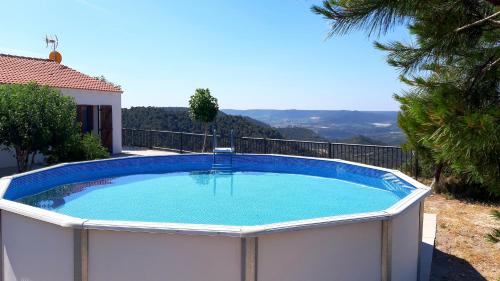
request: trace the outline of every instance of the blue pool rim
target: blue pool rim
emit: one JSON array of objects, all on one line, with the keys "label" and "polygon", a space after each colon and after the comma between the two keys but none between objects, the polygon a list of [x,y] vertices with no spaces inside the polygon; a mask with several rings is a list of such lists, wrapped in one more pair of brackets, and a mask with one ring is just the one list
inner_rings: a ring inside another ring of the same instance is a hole
[{"label": "blue pool rim", "polygon": [[[370,176],[383,177],[389,177],[393,181],[398,181],[398,185],[411,190],[408,195],[389,208],[382,211],[335,216],[254,226],[237,226],[173,223],[159,223],[135,221],[114,221],[90,220],[73,217],[19,203],[12,201],[24,196],[37,193],[61,184],[94,180],[105,177],[111,177],[142,173],[156,173],[209,170],[213,162],[212,154],[188,154],[153,156],[136,156],[61,164],[24,173],[6,177],[0,179],[0,209],[61,226],[83,229],[112,230],[147,232],[158,232],[228,236],[237,237],[252,237],[268,233],[297,230],[341,224],[379,220],[389,220],[423,200],[430,192],[430,188],[399,171],[362,164],[336,159],[330,159],[268,154],[234,154],[233,159],[233,167],[235,171],[244,171],[281,172],[333,177],[342,179],[341,170],[360,173],[367,175],[366,179],[360,179],[358,183],[373,186],[374,182],[370,182]],[[67,181],[69,176],[73,181]],[[38,184],[29,184],[34,181]],[[191,161],[178,161],[182,159]]]}]

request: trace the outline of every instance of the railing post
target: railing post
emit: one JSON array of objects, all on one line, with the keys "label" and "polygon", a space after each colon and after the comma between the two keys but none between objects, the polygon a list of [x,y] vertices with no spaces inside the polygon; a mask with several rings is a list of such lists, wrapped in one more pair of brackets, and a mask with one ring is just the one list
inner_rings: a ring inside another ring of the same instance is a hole
[{"label": "railing post", "polygon": [[183,134],[184,133],[180,132],[180,146],[179,151],[181,155],[183,152]]},{"label": "railing post", "polygon": [[234,141],[234,134],[233,129],[231,129],[230,134],[230,145],[233,151],[235,150]]},{"label": "railing post", "polygon": [[153,148],[153,131],[151,130],[147,131],[149,132],[148,137],[148,148],[151,149]]},{"label": "railing post", "polygon": [[267,154],[268,152],[268,142],[267,138],[264,138],[264,154]]},{"label": "railing post", "polygon": [[332,143],[329,142],[328,145],[328,158],[331,158],[329,159],[333,158],[332,151]]},{"label": "railing post", "polygon": [[213,142],[212,146],[213,144],[213,146],[214,151],[217,146],[218,146],[217,141],[217,133],[215,127],[213,130]]}]

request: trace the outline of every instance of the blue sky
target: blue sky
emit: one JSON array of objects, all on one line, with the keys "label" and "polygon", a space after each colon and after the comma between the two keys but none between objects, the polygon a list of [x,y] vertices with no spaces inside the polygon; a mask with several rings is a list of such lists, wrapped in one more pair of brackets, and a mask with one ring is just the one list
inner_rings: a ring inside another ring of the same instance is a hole
[{"label": "blue sky", "polygon": [[[321,1],[292,0],[240,1],[197,0],[189,1],[127,1],[83,0],[35,1],[3,0],[0,21],[0,52],[27,56],[46,57],[49,52],[44,43],[45,34],[57,34],[60,41],[58,50],[62,53],[64,64],[89,75],[104,75],[111,81],[121,85],[125,92],[122,100],[124,107],[144,105],[163,106],[185,106],[196,88],[209,88],[218,99],[221,108],[249,109],[253,108],[302,109],[397,110],[398,105],[391,96],[405,88],[398,80],[398,72],[385,63],[385,54],[373,48],[371,39],[361,32],[325,40],[329,25],[320,17],[310,12],[311,5]],[[400,28],[379,40],[410,39],[404,29]]]}]

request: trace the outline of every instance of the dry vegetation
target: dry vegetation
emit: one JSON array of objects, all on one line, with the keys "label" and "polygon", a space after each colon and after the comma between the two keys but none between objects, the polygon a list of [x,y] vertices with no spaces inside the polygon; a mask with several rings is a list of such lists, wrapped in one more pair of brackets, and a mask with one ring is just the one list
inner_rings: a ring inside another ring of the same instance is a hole
[{"label": "dry vegetation", "polygon": [[458,280],[462,281],[487,280],[500,281],[500,243],[494,244],[487,241],[485,237],[493,228],[500,228],[500,223],[491,216],[491,210],[500,208],[500,204],[485,204],[473,202],[468,202],[450,198],[444,195],[432,195],[425,202],[425,212],[437,214],[437,223],[436,246],[434,253],[431,277],[431,281],[445,281]]}]

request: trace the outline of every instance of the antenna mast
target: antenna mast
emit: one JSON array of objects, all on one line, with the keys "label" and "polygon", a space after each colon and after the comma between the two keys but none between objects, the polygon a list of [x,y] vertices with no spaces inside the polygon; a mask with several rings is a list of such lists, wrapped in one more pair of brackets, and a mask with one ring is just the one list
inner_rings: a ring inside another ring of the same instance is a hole
[{"label": "antenna mast", "polygon": [[58,52],[56,50],[58,46],[58,39],[57,35],[54,35],[50,36],[46,35],[45,40],[47,49],[48,48],[50,44],[50,46],[52,50],[49,55],[49,60],[55,61],[57,63],[61,63],[62,59],[62,55]]}]

